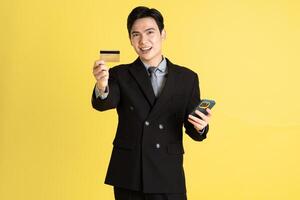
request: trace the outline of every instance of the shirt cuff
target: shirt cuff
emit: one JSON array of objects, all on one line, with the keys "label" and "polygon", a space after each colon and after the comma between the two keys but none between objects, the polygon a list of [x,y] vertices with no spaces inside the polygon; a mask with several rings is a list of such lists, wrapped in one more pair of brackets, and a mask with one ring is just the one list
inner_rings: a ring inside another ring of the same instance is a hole
[{"label": "shirt cuff", "polygon": [[107,86],[105,90],[105,92],[100,91],[96,85],[95,87],[95,92],[96,98],[100,98],[99,97],[103,100],[106,99],[109,93],[109,87]]}]

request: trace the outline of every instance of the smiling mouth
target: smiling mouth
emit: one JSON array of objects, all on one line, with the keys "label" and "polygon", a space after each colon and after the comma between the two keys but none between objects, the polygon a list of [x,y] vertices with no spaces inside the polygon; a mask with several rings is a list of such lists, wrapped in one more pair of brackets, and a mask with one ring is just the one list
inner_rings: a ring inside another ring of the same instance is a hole
[{"label": "smiling mouth", "polygon": [[151,47],[142,47],[144,48],[139,48],[142,53],[147,53],[153,48]]}]

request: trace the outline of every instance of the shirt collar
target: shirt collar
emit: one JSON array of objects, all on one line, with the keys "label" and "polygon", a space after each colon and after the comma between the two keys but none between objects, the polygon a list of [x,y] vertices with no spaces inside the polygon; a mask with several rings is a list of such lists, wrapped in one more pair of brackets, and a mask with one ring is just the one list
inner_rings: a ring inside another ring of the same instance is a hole
[{"label": "shirt collar", "polygon": [[[167,73],[167,64],[165,56],[164,58],[163,56],[162,60],[157,67],[157,70],[163,73]],[[144,65],[147,71],[148,71],[148,68],[151,67],[153,67],[143,62]]]}]

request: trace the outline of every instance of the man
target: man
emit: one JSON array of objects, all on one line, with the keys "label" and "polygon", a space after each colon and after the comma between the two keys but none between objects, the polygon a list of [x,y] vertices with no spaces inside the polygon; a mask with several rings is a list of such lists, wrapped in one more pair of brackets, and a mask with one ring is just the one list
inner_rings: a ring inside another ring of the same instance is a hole
[{"label": "man", "polygon": [[196,141],[201,141],[206,138],[208,130],[208,123],[211,117],[211,111],[207,109],[208,115],[197,112],[198,117],[189,115],[200,102],[199,82],[197,74],[190,70],[172,63],[162,55],[162,43],[166,36],[162,15],[158,10],[145,7],[136,7],[128,16],[127,25],[130,41],[138,57],[133,63],[121,65],[108,69],[103,60],[97,60],[94,65],[93,73],[97,82],[92,97],[92,104],[94,108],[100,111],[116,108],[118,115],[118,126],[113,144],[114,145],[105,181],[106,184],[114,185],[115,200],[161,200],[165,199],[172,200],[186,200],[186,191],[183,167],[183,157],[184,151],[182,143],[182,128],[184,124],[186,134]]}]

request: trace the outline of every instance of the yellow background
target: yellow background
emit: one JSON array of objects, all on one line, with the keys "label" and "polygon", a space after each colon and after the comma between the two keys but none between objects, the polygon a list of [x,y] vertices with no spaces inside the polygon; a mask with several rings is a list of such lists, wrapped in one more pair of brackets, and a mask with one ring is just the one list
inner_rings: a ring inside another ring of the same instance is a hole
[{"label": "yellow background", "polygon": [[137,58],[129,42],[126,27],[127,16],[133,7],[141,4],[159,9],[164,14],[167,37],[164,46],[164,54],[175,63],[187,66],[199,74],[202,97],[215,99],[217,103],[215,108],[208,139],[201,143],[197,143],[185,136],[185,166],[189,200],[205,199],[210,200],[225,199],[250,200],[292,200],[300,199],[300,125],[299,64],[300,6],[299,1],[277,0],[244,0],[188,1],[160,0],[147,1],[59,0],[44,1],[34,0],[1,1],[0,11],[1,29],[0,35],[1,53],[0,94],[0,200],[113,200],[112,188],[103,184],[117,122],[115,111],[99,112],[92,109],[90,102],[94,81],[92,74],[92,64],[98,57],[99,49],[117,49],[121,51],[121,63],[128,63]]}]

